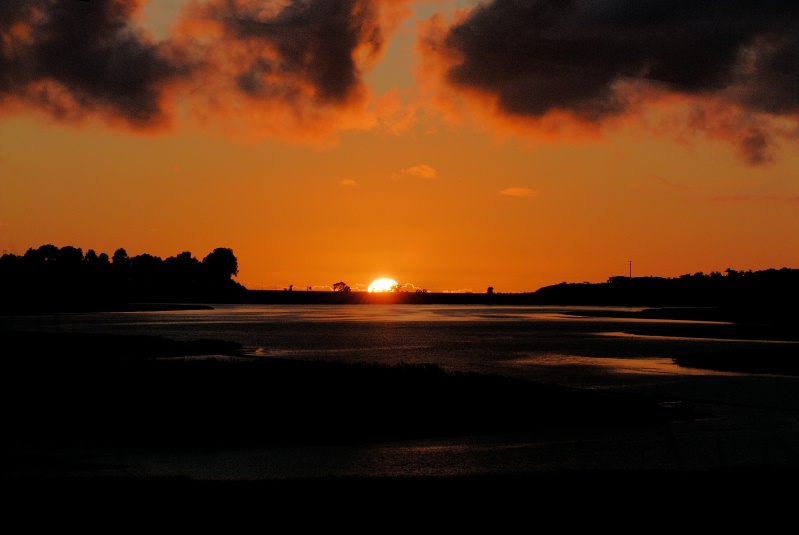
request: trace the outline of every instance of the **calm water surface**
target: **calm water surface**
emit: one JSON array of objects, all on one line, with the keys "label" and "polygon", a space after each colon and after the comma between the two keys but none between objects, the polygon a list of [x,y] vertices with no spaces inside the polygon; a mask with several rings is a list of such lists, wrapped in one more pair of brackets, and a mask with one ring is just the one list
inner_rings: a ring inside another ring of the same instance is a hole
[{"label": "calm water surface", "polygon": [[[23,330],[157,335],[179,340],[220,339],[240,342],[250,354],[262,357],[385,363],[434,363],[447,370],[496,373],[550,383],[667,396],[686,400],[718,417],[649,429],[579,430],[359,445],[171,454],[164,452],[113,452],[106,461],[127,466],[127,473],[133,475],[182,475],[197,479],[259,479],[328,476],[441,476],[619,468],[687,470],[769,464],[799,466],[799,380],[794,377],[749,375],[682,368],[672,362],[674,355],[788,342],[741,340],[734,325],[718,324],[713,339],[700,336],[707,323],[590,317],[591,307],[506,307],[414,305],[228,306],[194,311],[70,314],[52,316],[0,317],[0,327]],[[648,336],[631,335],[630,330],[643,325],[651,329]],[[673,336],[677,325],[682,336]]]},{"label": "calm water surface", "polygon": [[[207,338],[239,341],[250,354],[268,357],[391,364],[406,363],[434,363],[448,370],[496,373],[579,386],[637,385],[643,381],[674,376],[720,375],[714,372],[677,367],[672,358],[679,355],[729,348],[788,342],[740,340],[732,324],[716,324],[726,330],[723,337],[686,336],[686,327],[704,328],[708,322],[599,317],[588,315],[595,310],[629,312],[636,309],[623,308],[519,306],[513,307],[432,305],[215,305],[213,310],[72,314],[8,318],[0,318],[0,326],[33,330],[157,335],[179,340]],[[641,325],[662,329],[663,335],[637,336],[628,332]],[[670,335],[669,327],[681,326],[681,336]]]}]

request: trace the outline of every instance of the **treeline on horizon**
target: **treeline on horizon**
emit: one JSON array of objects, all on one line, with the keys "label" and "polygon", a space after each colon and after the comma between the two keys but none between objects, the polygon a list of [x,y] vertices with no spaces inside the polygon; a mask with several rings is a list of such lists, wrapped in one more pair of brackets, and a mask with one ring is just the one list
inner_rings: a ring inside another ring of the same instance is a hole
[{"label": "treeline on horizon", "polygon": [[727,309],[742,309],[754,307],[761,311],[765,307],[783,307],[777,312],[786,312],[786,308],[794,315],[796,300],[799,296],[799,269],[784,268],[774,269],[739,271],[727,268],[723,274],[719,272],[686,274],[673,278],[648,276],[642,277],[612,276],[606,283],[562,283],[542,288],[535,292],[542,300],[559,304],[697,307],[719,307]]},{"label": "treeline on horizon", "polygon": [[0,292],[4,308],[19,309],[58,309],[105,308],[127,303],[188,302],[222,302],[234,300],[247,290],[231,278],[238,273],[238,261],[230,248],[216,248],[200,261],[187,251],[165,259],[148,254],[129,256],[124,248],[117,249],[111,257],[90,249],[84,254],[81,248],[66,246],[61,248],[48,244],[35,249],[30,247],[24,255],[4,254],[0,259]]},{"label": "treeline on horizon", "polygon": [[793,309],[799,296],[799,270],[789,268],[741,271],[730,269],[720,272],[687,274],[674,278],[612,276],[604,283],[561,283],[525,293],[500,293],[490,287],[486,293],[393,292],[377,294],[365,292],[273,291],[248,290],[232,278],[238,274],[238,262],[231,248],[216,248],[200,261],[187,251],[165,259],[147,254],[131,256],[121,247],[110,256],[69,246],[59,247],[48,244],[35,249],[31,247],[24,255],[4,254],[0,259],[0,302],[5,311],[108,309],[131,303],[322,303],[507,304],[573,305],[669,307],[723,307],[729,309],[759,308],[784,306]]}]

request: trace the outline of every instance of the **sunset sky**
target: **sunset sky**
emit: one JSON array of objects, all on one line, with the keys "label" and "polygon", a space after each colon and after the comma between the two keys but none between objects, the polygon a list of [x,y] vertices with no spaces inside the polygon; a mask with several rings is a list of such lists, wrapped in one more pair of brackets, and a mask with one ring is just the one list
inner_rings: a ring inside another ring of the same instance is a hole
[{"label": "sunset sky", "polygon": [[360,291],[381,276],[399,281],[408,290],[526,292],[561,282],[602,282],[617,274],[672,277],[699,272],[799,267],[799,12],[795,1],[583,0],[0,0],[0,248],[17,256],[45,244],[112,254],[121,247],[131,256],[148,253],[165,259],[187,251],[200,260],[217,247],[231,248],[239,262],[238,282],[251,289],[329,289],[339,280]]}]

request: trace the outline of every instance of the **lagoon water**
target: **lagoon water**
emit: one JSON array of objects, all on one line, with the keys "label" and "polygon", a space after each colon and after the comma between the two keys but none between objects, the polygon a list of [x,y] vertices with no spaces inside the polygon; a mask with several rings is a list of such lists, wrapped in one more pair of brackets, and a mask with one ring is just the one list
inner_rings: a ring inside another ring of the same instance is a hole
[{"label": "lagoon water", "polygon": [[[785,340],[741,340],[733,324],[715,323],[713,337],[701,332],[711,323],[698,321],[635,319],[609,316],[616,310],[620,316],[641,309],[598,307],[403,305],[213,305],[213,310],[194,310],[106,313],[83,313],[22,317],[0,317],[0,327],[22,330],[154,335],[180,340],[213,339],[237,341],[252,355],[295,359],[390,363],[432,363],[450,371],[494,373],[575,386],[634,386],[664,378],[720,374],[712,371],[681,368],[672,361],[675,356],[726,349],[792,343]],[[642,326],[648,327],[648,335],[630,334]],[[672,334],[676,325],[680,336]]]},{"label": "lagoon water", "polygon": [[[767,344],[798,344],[787,340],[742,340],[733,324],[715,324],[712,338],[707,337],[706,322],[615,318],[607,314],[614,309],[593,307],[409,305],[214,305],[212,310],[69,314],[0,318],[0,328],[24,330],[154,335],[180,340],[217,339],[240,342],[249,353],[260,357],[391,364],[432,363],[448,371],[493,373],[568,386],[650,394],[684,400],[715,417],[650,429],[581,430],[363,445],[357,448],[333,446],[229,452],[199,452],[177,456],[115,452],[115,461],[127,465],[133,475],[179,474],[197,479],[264,479],[330,476],[440,476],[631,468],[689,470],[736,466],[799,465],[799,378],[719,372],[679,367],[672,360],[675,356],[741,347],[759,348]],[[630,334],[642,325],[647,327],[647,336]],[[623,308],[620,315],[637,309]]]}]

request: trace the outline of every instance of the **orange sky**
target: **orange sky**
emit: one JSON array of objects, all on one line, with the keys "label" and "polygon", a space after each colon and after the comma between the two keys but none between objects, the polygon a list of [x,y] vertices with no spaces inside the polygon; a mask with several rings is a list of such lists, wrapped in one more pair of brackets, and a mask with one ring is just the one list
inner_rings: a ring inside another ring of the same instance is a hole
[{"label": "orange sky", "polygon": [[111,254],[122,246],[130,256],[146,253],[166,258],[187,251],[200,260],[217,247],[231,247],[240,264],[237,281],[252,289],[328,289],[338,280],[363,291],[374,278],[390,277],[412,290],[525,292],[561,282],[599,282],[628,273],[669,277],[698,272],[799,267],[799,20],[790,2],[752,2],[753,14],[723,2],[700,3],[723,25],[702,25],[695,13],[621,13],[619,3],[575,2],[575,9],[549,13],[537,2],[479,2],[389,0],[237,1],[126,0],[34,1],[0,6],[0,126],[0,247],[16,255],[48,243]]}]

